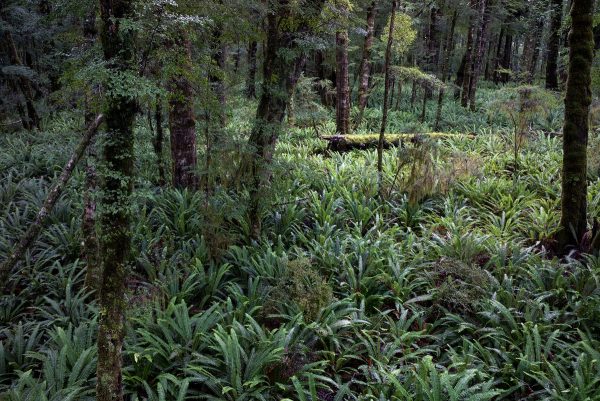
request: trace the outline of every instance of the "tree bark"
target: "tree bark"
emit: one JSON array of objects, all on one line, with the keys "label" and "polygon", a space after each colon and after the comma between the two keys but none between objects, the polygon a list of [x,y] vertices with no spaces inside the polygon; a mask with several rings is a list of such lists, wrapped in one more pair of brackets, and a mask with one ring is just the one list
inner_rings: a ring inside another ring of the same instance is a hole
[{"label": "tree bark", "polygon": [[256,83],[257,61],[257,50],[258,46],[257,41],[250,41],[248,48],[248,72],[246,84],[246,94],[247,98],[252,99],[256,99]]},{"label": "tree bark", "polygon": [[336,76],[336,133],[340,135],[345,135],[349,134],[350,130],[349,122],[350,118],[350,98],[349,83],[348,60],[348,33],[346,29],[341,29],[336,32],[336,63],[337,67]]},{"label": "tree bark", "polygon": [[374,33],[376,10],[376,1],[372,1],[367,10],[367,20],[366,35],[363,50],[360,73],[358,94],[359,116],[355,126],[360,125],[364,114],[364,110],[367,106],[369,83],[371,71],[371,56],[374,39]]},{"label": "tree bark", "polygon": [[191,43],[186,32],[181,30],[174,42],[174,50],[178,53],[179,61],[178,70],[170,80],[168,85],[170,94],[169,101],[169,123],[172,161],[172,180],[174,188],[182,188],[197,189],[198,179],[196,172],[197,163],[196,140],[196,121],[193,108],[194,100],[192,85],[186,75],[192,68],[191,53]]},{"label": "tree bark", "polygon": [[388,109],[388,102],[391,79],[390,68],[392,53],[394,25],[395,25],[395,17],[397,6],[397,1],[393,0],[392,3],[392,9],[390,18],[390,22],[387,45],[385,54],[384,69],[385,78],[384,79],[384,93],[382,109],[382,119],[377,151],[378,192],[381,197],[383,193],[383,149],[385,141],[385,132],[387,127]]},{"label": "tree bark", "polygon": [[158,181],[158,185],[161,186],[165,185],[166,179],[164,158],[163,155],[164,131],[163,126],[163,103],[161,98],[157,95],[154,114],[154,118],[156,126],[156,131],[155,136],[153,140],[153,146],[155,154],[157,159]]},{"label": "tree bark", "polygon": [[[21,91],[25,99],[25,103],[27,114],[28,122],[23,122],[23,127],[26,129],[40,129],[40,119],[35,107],[34,102],[33,90],[32,89],[31,84],[28,79],[20,75],[16,80]],[[5,42],[8,48],[10,61],[13,65],[20,66],[24,66],[20,58],[10,30],[5,30],[4,34]]]},{"label": "tree bark", "polygon": [[462,83],[461,104],[465,109],[468,105],[469,99],[469,91],[473,70],[474,31],[476,19],[473,15],[473,10],[476,6],[478,0],[470,0],[469,5],[470,10],[469,25],[467,36],[467,40],[465,58],[464,74]]},{"label": "tree bark", "polygon": [[500,65],[501,52],[502,52],[505,36],[505,29],[504,25],[502,25],[497,45],[495,56],[493,62],[493,71],[491,71],[491,75],[494,83],[496,84],[499,83],[499,76],[498,69]]},{"label": "tree bark", "polygon": [[[97,339],[98,351],[96,397],[98,401],[123,401],[122,370],[122,350],[125,331],[126,289],[127,265],[131,242],[131,232],[130,228],[131,216],[130,201],[133,185],[134,151],[134,135],[133,126],[138,107],[136,100],[129,94],[125,94],[119,91],[107,91],[105,98],[106,136],[103,152],[105,167],[105,173],[102,180],[100,225],[103,268],[99,307],[100,313]],[[123,73],[135,71],[134,62],[134,43],[132,30],[120,30],[121,21],[134,17],[133,2],[129,0],[100,0],[100,6],[102,22],[101,37],[104,56],[111,81],[108,85],[120,85],[118,81]]]},{"label": "tree bark", "polygon": [[480,0],[479,5],[478,32],[477,36],[475,57],[473,61],[472,74],[469,84],[469,91],[468,98],[470,109],[474,111],[476,107],[476,94],[478,82],[482,71],[482,65],[485,58],[486,43],[488,42],[489,36],[490,13],[489,0]]},{"label": "tree bark", "polygon": [[21,238],[10,255],[0,266],[0,281],[1,285],[6,285],[8,275],[27,250],[37,238],[45,222],[59,198],[67,183],[71,176],[74,169],[84,153],[96,133],[99,126],[104,119],[103,115],[98,115],[94,121],[89,125],[82,139],[71,156],[58,179],[49,192],[47,197],[37,215],[35,219]]},{"label": "tree bark", "polygon": [[[279,135],[289,99],[295,87],[306,61],[306,57],[298,47],[297,38],[311,32],[311,19],[319,17],[324,4],[325,0],[307,0],[304,4],[302,15],[295,15],[289,5],[290,0],[279,0],[274,4],[275,8],[268,13],[267,20],[267,35],[263,68],[262,89],[255,121],[249,140],[249,144],[252,150],[248,163],[243,165],[243,170],[250,173],[250,198],[248,210],[252,237],[256,239],[261,235],[261,197],[270,180],[269,168],[272,160],[275,143]],[[282,21],[288,21],[292,18],[296,18],[298,22],[294,27],[284,31],[282,27]],[[289,58],[289,51],[297,53],[293,59]],[[285,55],[282,49],[286,49]]]},{"label": "tree bark", "polygon": [[457,71],[456,78],[454,82],[455,86],[454,95],[454,99],[458,101],[461,99],[462,87],[465,77],[465,73],[467,58],[467,53],[466,51],[461,60],[461,62]]},{"label": "tree bark", "polygon": [[506,34],[503,53],[503,56],[501,60],[500,66],[504,71],[501,73],[499,73],[499,81],[503,83],[508,83],[512,75],[507,71],[511,70],[512,59],[513,45],[513,35],[507,32]]},{"label": "tree bark", "polygon": [[320,96],[322,106],[330,107],[329,97],[325,85],[326,77],[324,61],[324,55],[322,50],[315,50],[315,65],[317,76],[318,81],[317,86],[317,90]]},{"label": "tree bark", "polygon": [[558,90],[559,86],[558,75],[558,61],[560,45],[560,31],[562,24],[563,0],[551,0],[551,8],[550,35],[548,39],[547,50],[546,79],[546,89],[553,90]]},{"label": "tree bark", "polygon": [[[88,148],[85,172],[85,185],[83,197],[83,206],[82,221],[83,253],[86,263],[86,273],[84,281],[85,287],[96,292],[97,297],[99,294],[101,279],[101,270],[100,247],[96,223],[96,205],[95,194],[97,190],[98,182],[97,174],[94,163],[97,158],[94,141],[91,140]],[[86,48],[90,49],[95,42],[97,36],[96,19],[97,8],[94,3],[91,7],[83,22],[83,33],[86,43]],[[93,123],[95,111],[91,97],[97,94],[94,88],[87,87],[85,94],[85,107],[84,116],[86,127]]]},{"label": "tree bark", "polygon": [[[442,63],[441,73],[442,77],[442,82],[445,84],[447,80],[449,66],[450,62],[450,58],[453,51],[454,45],[454,34],[457,20],[458,16],[458,10],[455,8],[452,18],[449,31],[444,45]],[[445,92],[445,88],[443,87],[439,89],[437,108],[434,127],[435,131],[439,130],[441,118],[443,104],[443,100]]]},{"label": "tree bark", "polygon": [[591,101],[591,70],[594,54],[593,23],[593,16],[594,0],[573,0],[570,12],[572,23],[569,39],[570,48],[569,57],[569,68],[565,101],[565,120],[563,130],[563,163],[561,215],[561,231],[559,235],[559,241],[562,252],[566,252],[570,249],[577,248],[587,229],[587,152],[589,121],[589,112]]},{"label": "tree bark", "polygon": [[[218,102],[219,106],[213,113],[217,115],[221,129],[226,125],[226,101],[225,78],[227,55],[227,50],[223,41],[223,26],[219,22],[213,30],[212,37],[212,60],[217,69],[213,66],[209,74],[209,80],[211,84],[213,92]],[[191,65],[191,42],[189,46],[190,58],[189,64]],[[219,140],[217,136],[214,140]],[[185,40],[189,42],[189,39]]]}]

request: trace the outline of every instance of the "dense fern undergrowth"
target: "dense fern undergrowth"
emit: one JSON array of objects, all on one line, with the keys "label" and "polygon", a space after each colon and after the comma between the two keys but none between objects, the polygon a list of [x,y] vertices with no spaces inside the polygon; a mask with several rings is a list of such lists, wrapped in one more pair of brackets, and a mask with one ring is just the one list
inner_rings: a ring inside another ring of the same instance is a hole
[{"label": "dense fern undergrowth", "polygon": [[[600,400],[600,258],[583,254],[560,260],[553,256],[551,239],[559,225],[561,142],[553,133],[560,130],[562,111],[558,108],[533,119],[525,137],[519,138],[518,161],[514,160],[514,138],[509,120],[494,105],[502,91],[491,89],[481,91],[479,113],[467,113],[450,101],[446,105],[441,129],[475,136],[416,141],[385,151],[384,200],[378,199],[375,150],[328,154],[311,123],[308,128],[289,128],[279,143],[272,187],[264,210],[263,239],[249,243],[243,192],[216,191],[212,196],[157,187],[150,133],[141,118],[137,130],[137,175],[132,232],[134,239],[128,297],[128,323],[124,367],[125,389],[129,400],[175,401],[192,400]],[[20,293],[0,299],[0,398],[8,400],[94,400],[97,310],[93,296],[85,292],[80,228],[84,171],[79,168],[42,234],[10,279]],[[0,135],[0,260],[6,257],[14,241],[27,229],[77,139],[73,132],[80,122],[74,114],[55,116],[43,132]],[[391,111],[389,132],[429,132],[433,127],[418,121],[405,98],[398,111]],[[230,118],[231,150],[240,148],[252,106],[242,104]],[[591,152],[589,202],[592,216],[600,216],[600,185],[597,152]],[[368,109],[358,132],[376,132],[381,111]],[[316,130],[330,135],[334,127],[325,111]],[[427,115],[436,112],[432,101]]]}]

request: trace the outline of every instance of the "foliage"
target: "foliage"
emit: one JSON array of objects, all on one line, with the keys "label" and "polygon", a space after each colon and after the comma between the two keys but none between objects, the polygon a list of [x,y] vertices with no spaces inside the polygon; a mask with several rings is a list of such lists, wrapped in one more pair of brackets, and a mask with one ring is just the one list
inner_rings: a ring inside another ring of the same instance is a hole
[{"label": "foliage", "polygon": [[[528,140],[520,149],[521,175],[516,182],[511,175],[512,149],[510,124],[500,116],[489,130],[486,110],[468,115],[448,99],[443,124],[455,125],[450,134],[399,144],[384,153],[384,178],[389,190],[384,201],[377,199],[374,149],[328,154],[316,151],[324,146],[311,127],[290,127],[277,148],[268,208],[262,215],[265,235],[254,243],[245,242],[244,194],[222,188],[207,199],[202,193],[156,188],[147,126],[137,124],[135,221],[131,228],[134,242],[128,293],[128,328],[124,351],[124,381],[127,400],[357,399],[362,400],[594,399],[600,388],[597,363],[600,299],[600,262],[590,255],[580,261],[552,258],[550,237],[558,224],[560,141],[540,131],[541,124],[533,118]],[[20,293],[0,297],[0,393],[9,400],[92,400],[94,396],[96,301],[82,288],[86,268],[80,260],[80,233],[82,173],[79,169],[51,216],[49,225],[10,279]],[[46,132],[0,136],[4,157],[0,177],[0,224],[3,234],[0,246],[2,258],[32,220],[58,170],[77,138],[63,135],[79,122],[69,114],[56,118]],[[414,119],[410,112],[391,112],[391,130],[401,133]],[[590,209],[599,210],[600,185],[591,171]],[[246,108],[232,114],[231,126],[248,127]],[[368,135],[368,123],[378,118],[377,108],[368,108],[360,132]],[[507,92],[483,89],[480,98],[490,104]],[[324,118],[318,129],[330,135],[336,128]],[[300,116],[302,100],[296,99]]]}]

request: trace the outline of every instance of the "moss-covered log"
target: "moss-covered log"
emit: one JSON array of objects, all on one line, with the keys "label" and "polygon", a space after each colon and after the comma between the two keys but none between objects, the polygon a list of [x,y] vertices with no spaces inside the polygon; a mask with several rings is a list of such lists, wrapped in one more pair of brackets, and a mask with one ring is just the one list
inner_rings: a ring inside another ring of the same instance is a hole
[{"label": "moss-covered log", "polygon": [[587,229],[587,152],[589,123],[588,117],[592,98],[591,85],[591,70],[594,54],[593,19],[594,0],[573,0],[571,10],[572,27],[569,36],[570,45],[568,78],[565,100],[565,118],[563,130],[563,154],[561,218],[561,231],[559,235],[559,242],[563,253],[578,247]]},{"label": "moss-covered log", "polygon": [[[377,148],[379,139],[379,135],[375,134],[367,134],[365,135],[348,135],[344,136],[338,135],[326,136],[322,136],[321,139],[329,142],[327,149],[331,151],[344,152],[354,150],[361,150]],[[405,143],[418,143],[426,139],[466,138],[474,138],[475,135],[469,134],[457,134],[434,132],[436,133],[396,134],[386,134],[384,140],[383,147],[387,149],[393,146],[399,146]]]}]

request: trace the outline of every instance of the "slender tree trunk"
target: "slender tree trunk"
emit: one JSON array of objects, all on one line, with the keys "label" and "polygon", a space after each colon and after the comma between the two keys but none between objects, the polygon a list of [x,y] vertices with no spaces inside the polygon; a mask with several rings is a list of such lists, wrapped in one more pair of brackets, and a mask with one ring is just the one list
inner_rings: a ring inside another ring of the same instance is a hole
[{"label": "slender tree trunk", "polygon": [[546,79],[546,88],[550,90],[558,90],[558,61],[560,45],[560,31],[562,24],[563,0],[552,0],[551,5],[550,35],[548,39],[547,50]]},{"label": "slender tree trunk", "polygon": [[[473,73],[473,69],[474,33],[476,19],[473,15],[469,15],[469,26],[467,36],[467,41],[465,57],[465,61],[464,76],[462,84],[461,105],[466,108],[468,106],[469,98],[469,90]],[[470,13],[472,14],[478,0],[470,0]]]},{"label": "slender tree trunk", "polygon": [[340,135],[345,135],[349,134],[350,107],[348,63],[348,33],[345,29],[336,31],[336,63],[337,67],[336,76],[337,81],[336,86],[336,133]]},{"label": "slender tree trunk", "polygon": [[371,71],[371,56],[374,39],[374,33],[376,10],[376,1],[372,1],[367,10],[367,20],[366,35],[363,50],[360,73],[358,94],[359,112],[359,116],[355,126],[360,125],[364,114],[364,110],[367,104],[368,96],[369,83]]},{"label": "slender tree trunk", "polygon": [[104,118],[102,115],[98,115],[94,121],[89,125],[83,137],[65,166],[57,181],[50,190],[47,197],[33,222],[19,241],[10,255],[0,266],[0,287],[5,286],[7,281],[8,276],[18,261],[22,258],[24,254],[37,238],[44,224],[63,191],[75,168],[97,131]]},{"label": "slender tree trunk", "polygon": [[510,71],[512,62],[513,42],[513,36],[507,31],[504,46],[503,55],[500,66],[504,71],[499,74],[500,82],[504,83],[508,83],[511,77]]},{"label": "slender tree trunk", "polygon": [[421,123],[424,123],[426,119],[426,113],[427,101],[429,97],[428,91],[424,87],[423,94],[423,98],[421,111],[420,120]]},{"label": "slender tree trunk", "polygon": [[383,193],[383,150],[385,138],[385,132],[387,127],[388,109],[388,102],[391,79],[390,68],[392,53],[394,25],[395,25],[395,17],[397,6],[397,1],[393,0],[392,3],[392,9],[390,19],[390,23],[384,65],[384,72],[385,76],[383,104],[382,109],[382,119],[377,151],[378,190],[380,197]]},{"label": "slender tree trunk", "polygon": [[323,106],[329,107],[330,105],[326,86],[325,88],[326,77],[324,61],[324,55],[322,50],[315,50],[315,65],[317,76],[318,81],[317,86],[317,90],[320,96],[321,102]]},{"label": "slender tree trunk", "polygon": [[410,106],[412,110],[414,110],[417,96],[417,84],[416,80],[413,80],[412,83],[411,93]]},{"label": "slender tree trunk", "polygon": [[[94,163],[97,157],[94,140],[91,140],[88,147],[85,174],[85,185],[83,197],[82,229],[83,245],[83,254],[86,261],[86,273],[84,283],[85,287],[96,292],[97,297],[99,294],[102,274],[101,269],[100,246],[96,224],[96,204],[95,195],[98,183],[97,174]],[[86,41],[86,49],[91,48],[96,40],[97,33],[96,24],[96,16],[97,8],[94,3],[90,8],[89,12],[84,19],[83,24],[83,34]],[[96,94],[94,88],[86,88],[84,117],[86,126],[90,126],[93,122],[95,111],[93,110],[91,97]]]},{"label": "slender tree trunk", "polygon": [[[301,35],[310,32],[310,20],[321,14],[325,0],[308,0],[304,3],[302,16],[294,15],[291,8],[287,6],[289,0],[278,0],[275,5],[275,9],[268,13],[265,54],[263,66],[263,76],[262,89],[254,125],[249,138],[249,144],[252,150],[248,163],[243,165],[243,170],[250,173],[250,198],[248,212],[250,222],[251,236],[256,239],[261,235],[261,199],[270,179],[269,168],[272,160],[275,144],[280,132],[287,105],[306,62],[306,58],[298,47],[297,38]],[[296,17],[297,23],[290,30],[282,31],[282,22],[289,20]],[[296,54],[292,60],[288,57],[290,51]]]},{"label": "slender tree trunk", "polygon": [[493,62],[493,70],[491,74],[494,83],[497,84],[499,83],[499,75],[498,70],[500,63],[501,54],[505,37],[505,29],[504,25],[502,25],[497,45],[495,56]]},{"label": "slender tree trunk", "polygon": [[479,17],[479,26],[476,45],[475,59],[473,60],[472,75],[469,84],[469,103],[471,111],[476,109],[476,94],[478,82],[482,72],[482,64],[485,57],[486,44],[489,38],[490,8],[488,2],[490,0],[480,0]]},{"label": "slender tree trunk", "polygon": [[[25,99],[25,103],[27,114],[28,122],[23,124],[24,128],[29,129],[35,128],[36,129],[40,129],[40,119],[35,107],[34,102],[33,90],[32,89],[31,84],[28,79],[23,76],[19,76],[16,80],[21,91]],[[20,58],[10,30],[5,30],[4,33],[5,44],[7,45],[9,52],[9,58],[11,63],[16,66],[24,66]]]},{"label": "slender tree trunk", "polygon": [[[220,106],[213,112],[218,116],[218,119],[221,129],[226,125],[226,101],[225,78],[227,55],[227,50],[223,42],[223,28],[222,24],[217,24],[212,34],[212,59],[217,68],[217,70],[212,69],[209,74],[209,79],[214,94]],[[191,64],[191,42],[190,44],[190,66]],[[219,140],[217,136],[214,140]]]},{"label": "slender tree trunk", "polygon": [[533,38],[531,42],[532,49],[531,50],[531,55],[529,60],[527,60],[528,63],[526,67],[527,69],[527,82],[531,84],[534,80],[536,76],[537,67],[539,59],[541,38],[543,29],[543,24],[544,20],[542,18],[538,17],[535,24]]},{"label": "slender tree trunk", "polygon": [[571,248],[577,248],[587,229],[587,152],[589,121],[589,112],[591,101],[591,69],[594,55],[593,18],[594,0],[573,0],[570,12],[572,23],[569,39],[570,48],[569,57],[569,68],[565,101],[565,121],[563,131],[563,155],[561,219],[561,230],[559,238],[561,248],[565,253]]},{"label": "slender tree trunk", "polygon": [[191,84],[186,76],[186,72],[190,71],[192,66],[191,59],[191,43],[186,32],[181,30],[174,42],[174,50],[178,53],[180,70],[171,78],[168,86],[170,94],[169,103],[169,122],[172,162],[172,180],[174,188],[182,188],[197,189],[198,179],[196,174],[197,160],[195,127],[196,123],[193,106],[194,102],[193,91]]},{"label": "slender tree trunk", "polygon": [[466,51],[461,60],[454,83],[455,85],[454,95],[454,99],[457,101],[461,99],[461,93],[462,87],[465,77],[466,64],[467,60],[467,56]]},{"label": "slender tree trunk", "polygon": [[[450,61],[451,55],[454,49],[454,34],[457,20],[458,16],[458,10],[455,8],[452,18],[449,31],[446,40],[443,51],[442,62],[441,74],[442,82],[445,84],[447,80]],[[445,92],[445,88],[443,87],[439,89],[437,108],[434,127],[435,131],[439,130],[441,118],[443,104],[443,100]]]},{"label": "slender tree trunk", "polygon": [[158,185],[161,186],[165,185],[166,181],[165,166],[163,154],[164,133],[163,122],[163,103],[161,98],[157,95],[154,114],[154,118],[156,126],[156,131],[155,136],[153,142],[153,146],[155,154],[157,159],[158,179]]},{"label": "slender tree trunk", "polygon": [[246,96],[251,99],[256,99],[256,83],[257,61],[257,48],[258,46],[257,41],[250,41],[248,48],[248,72],[246,86]]},{"label": "slender tree trunk", "polygon": [[402,97],[402,95],[403,81],[400,79],[398,79],[398,87],[397,92],[396,103],[394,108],[397,112],[399,110]]}]

